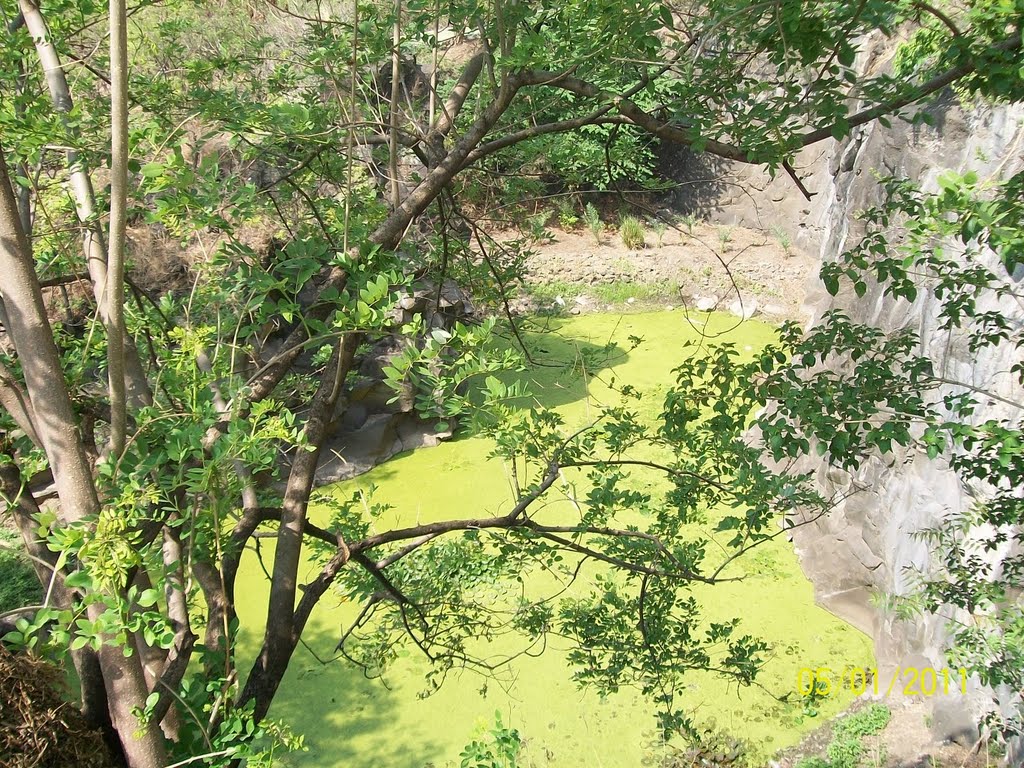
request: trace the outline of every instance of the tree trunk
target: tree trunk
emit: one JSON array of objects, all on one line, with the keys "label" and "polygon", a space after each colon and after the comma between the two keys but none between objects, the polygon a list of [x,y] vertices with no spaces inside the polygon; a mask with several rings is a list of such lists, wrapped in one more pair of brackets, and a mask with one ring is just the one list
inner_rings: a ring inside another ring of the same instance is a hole
[{"label": "tree trunk", "polygon": [[392,64],[392,77],[389,110],[390,135],[389,140],[389,167],[392,210],[397,210],[401,202],[400,185],[399,181],[398,130],[399,117],[398,104],[401,82],[401,65],[400,54],[401,32],[401,0],[395,0],[394,9]]},{"label": "tree trunk", "polygon": [[[4,274],[3,295],[9,323],[8,332],[14,343],[25,378],[28,397],[36,417],[36,430],[52,470],[64,519],[74,523],[99,512],[99,503],[68,391],[64,383],[60,358],[52,334],[26,236],[23,232],[5,161],[0,159],[0,274]],[[98,652],[100,669],[107,694],[110,715],[131,768],[163,768],[166,756],[162,735],[158,728],[148,727],[135,737],[139,724],[132,712],[133,707],[143,707],[148,694],[138,653],[125,659],[120,648],[104,644]],[[97,619],[104,609],[95,604],[87,611],[91,619]],[[0,158],[5,155],[0,145]]]},{"label": "tree trunk", "polygon": [[[107,268],[102,229],[95,207],[95,197],[88,169],[76,149],[68,148],[67,155],[71,191],[83,234],[83,250],[102,322],[109,328],[110,302],[107,295]],[[54,107],[66,122],[73,105],[65,74],[57,52],[49,39],[49,31],[38,6],[33,0],[19,0],[19,6],[35,45]],[[140,407],[152,401],[147,379],[133,343],[125,347],[126,388],[133,407]]]},{"label": "tree trunk", "polygon": [[106,292],[109,311],[106,316],[108,373],[111,414],[110,450],[115,456],[119,456],[125,448],[127,424],[126,372],[125,367],[126,334],[124,314],[124,281],[128,163],[128,95],[127,27],[125,0],[110,0],[110,41],[111,123],[112,127],[110,213]]},{"label": "tree trunk", "polygon": [[362,335],[350,332],[339,342],[325,370],[313,399],[305,428],[307,449],[297,452],[290,471],[283,504],[275,551],[266,629],[263,647],[250,673],[239,703],[255,700],[254,716],[258,721],[266,715],[303,630],[304,621],[296,621],[295,611],[298,573],[308,501],[328,424]]},{"label": "tree trunk", "polygon": [[[0,465],[0,484],[6,497],[14,501],[9,510],[18,529],[37,575],[49,599],[47,604],[64,609],[72,607],[72,594],[65,586],[63,573],[57,570],[58,556],[47,547],[37,536],[37,519],[40,509],[34,497],[24,486],[23,479],[18,468],[11,464]],[[107,698],[97,655],[90,647],[70,652],[79,680],[82,714],[87,724],[103,731],[105,739],[115,755],[120,752],[120,746],[109,715]]]}]

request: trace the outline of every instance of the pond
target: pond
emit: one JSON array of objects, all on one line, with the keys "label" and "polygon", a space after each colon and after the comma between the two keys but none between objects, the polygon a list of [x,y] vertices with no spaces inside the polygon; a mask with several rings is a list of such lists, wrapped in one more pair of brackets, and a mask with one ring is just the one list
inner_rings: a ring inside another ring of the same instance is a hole
[{"label": "pond", "polygon": [[[458,765],[460,749],[483,729],[493,726],[496,712],[526,740],[521,765],[560,768],[641,765],[655,742],[651,704],[627,690],[603,699],[574,685],[563,648],[554,642],[539,658],[521,657],[493,680],[472,671],[450,676],[438,692],[424,698],[426,663],[410,650],[382,681],[365,679],[361,671],[334,656],[334,647],[354,610],[327,597],[312,618],[304,638],[309,648],[299,647],[271,713],[305,735],[308,751],[287,756],[280,764],[323,768],[376,765],[394,768]],[[752,761],[797,742],[801,735],[848,705],[853,695],[845,691],[821,704],[816,717],[807,717],[795,693],[800,668],[872,666],[874,653],[867,637],[814,604],[811,584],[803,577],[791,546],[781,538],[739,560],[731,574],[745,579],[693,590],[710,619],[742,618],[744,630],[768,640],[774,653],[758,679],[762,686],[739,690],[708,674],[693,674],[684,698],[697,723],[745,739]],[[708,332],[750,353],[773,338],[772,326],[725,316],[662,311],[624,315],[596,314],[553,321],[554,334],[532,334],[527,338],[535,359],[556,364],[532,370],[532,390],[543,404],[560,409],[569,425],[584,423],[599,402],[614,402],[608,379],[631,383],[645,394],[641,412],[653,419],[673,378],[672,370],[689,351],[682,345]],[[396,458],[336,490],[349,495],[355,487],[377,486],[373,499],[393,505],[391,521],[404,525],[446,517],[474,517],[509,505],[509,480],[500,461],[486,459],[490,447],[482,438],[463,438]],[[268,587],[256,558],[247,556],[239,580],[239,611],[243,626],[260,626]],[[626,346],[628,336],[643,337],[643,344],[629,351],[604,352],[609,339]],[[776,700],[788,692],[793,702]]]}]

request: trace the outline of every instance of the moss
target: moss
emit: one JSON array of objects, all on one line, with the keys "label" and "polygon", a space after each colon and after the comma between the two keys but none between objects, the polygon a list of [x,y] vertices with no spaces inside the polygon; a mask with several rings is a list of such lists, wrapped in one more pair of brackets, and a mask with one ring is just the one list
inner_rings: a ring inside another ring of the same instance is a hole
[{"label": "moss", "polygon": [[[353,764],[377,764],[397,768],[454,765],[478,722],[491,723],[495,710],[526,739],[523,766],[638,766],[650,755],[654,724],[650,704],[628,690],[603,699],[574,685],[562,648],[553,642],[539,658],[522,657],[492,680],[470,672],[450,676],[438,693],[419,699],[427,665],[410,651],[387,677],[387,686],[363,678],[359,671],[340,663],[324,665],[303,647],[297,653],[271,715],[286,719],[306,735],[309,753],[287,757],[288,764],[321,768]],[[750,560],[738,562],[732,575],[745,575],[746,579],[696,591],[712,620],[741,616],[746,630],[767,638],[777,649],[760,676],[764,688],[738,690],[709,674],[694,674],[684,698],[699,724],[741,737],[750,746],[746,758],[753,762],[795,742],[819,721],[804,717],[800,701],[781,702],[776,698],[794,692],[800,667],[871,665],[874,654],[866,637],[818,607],[790,546],[780,540]],[[736,326],[735,318],[711,315],[706,329],[682,314],[661,314],[591,315],[554,322],[555,334],[529,337],[535,358],[544,362],[563,361],[562,367],[538,367],[532,386],[541,402],[559,408],[570,423],[586,420],[599,402],[614,402],[614,395],[604,382],[613,374],[619,382],[631,382],[645,393],[641,414],[653,420],[673,379],[672,369],[685,353],[683,343],[704,331],[714,334]],[[378,487],[374,499],[394,505],[380,526],[490,512],[509,502],[509,480],[500,461],[486,459],[489,447],[482,439],[468,438],[398,457],[353,482]],[[342,625],[354,615],[350,606],[325,602],[312,619],[305,641],[321,660],[331,658]],[[243,626],[258,626],[268,587],[257,563],[250,557],[241,578]],[[747,321],[729,337],[750,352],[773,338],[772,327]],[[848,706],[853,695],[843,692],[819,705],[823,720]],[[630,335],[644,337],[644,344],[626,354],[606,350],[609,338],[625,342]],[[511,650],[496,642],[494,653]],[[352,484],[338,490],[350,494]]]}]

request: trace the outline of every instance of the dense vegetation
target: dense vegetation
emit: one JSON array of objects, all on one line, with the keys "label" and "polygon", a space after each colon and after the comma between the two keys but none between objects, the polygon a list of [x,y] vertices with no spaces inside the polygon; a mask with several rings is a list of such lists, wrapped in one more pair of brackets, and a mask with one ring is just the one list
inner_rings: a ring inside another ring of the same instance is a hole
[{"label": "dense vegetation", "polygon": [[[388,663],[404,641],[431,657],[439,677],[455,665],[475,665],[470,639],[514,632],[528,649],[553,632],[574,640],[578,680],[604,692],[632,683],[651,697],[666,736],[688,730],[674,694],[691,669],[711,669],[741,684],[752,684],[768,647],[734,621],[707,622],[688,588],[720,581],[729,562],[831,508],[796,460],[813,453],[849,469],[874,452],[917,443],[990,491],[970,514],[934,534],[945,566],[907,610],[963,609],[969,617],[954,653],[986,682],[1022,686],[1020,613],[1012,598],[1024,573],[1019,555],[1005,558],[998,572],[963,544],[966,535],[993,547],[1017,535],[1022,458],[1018,422],[973,424],[978,391],[933,398],[943,380],[916,354],[913,332],[887,335],[832,313],[810,335],[791,325],[751,363],[726,346],[684,361],[658,424],[644,423],[630,407],[636,388],[620,381],[621,403],[601,411],[590,426],[570,433],[554,411],[521,407],[524,388],[494,374],[519,366],[518,355],[493,349],[496,322],[441,324],[440,300],[446,279],[470,287],[479,304],[500,312],[522,266],[521,243],[493,240],[478,218],[496,205],[542,192],[537,180],[580,191],[652,182],[652,141],[662,141],[791,176],[794,194],[806,193],[790,161],[800,148],[846,135],[955,85],[964,98],[1020,99],[1021,5],[1008,0],[936,7],[916,0],[842,2],[531,2],[206,4],[110,2],[109,13],[86,0],[1,0],[6,38],[0,52],[0,273],[3,277],[3,491],[28,553],[53,569],[52,602],[7,639],[65,655],[76,665],[86,718],[116,733],[131,768],[200,758],[208,764],[264,760],[274,744],[295,742],[265,717],[315,605],[332,589],[363,606],[359,633],[340,638],[349,657],[371,669]],[[321,450],[374,346],[397,338],[383,374],[396,396],[422,416],[481,430],[515,472],[508,508],[390,529],[371,497],[337,504],[331,526],[313,526],[306,514]],[[977,349],[1018,345],[1021,337],[989,297],[1010,298],[1022,258],[1021,177],[991,184],[947,175],[937,196],[895,180],[866,240],[823,274],[830,291],[848,279],[859,296],[871,276],[897,297],[933,290],[950,327],[963,328]],[[242,553],[259,531],[275,538],[262,646],[251,668],[237,668],[235,584]],[[488,595],[513,592],[531,569],[572,571],[590,559],[611,566],[600,590],[572,599],[526,591],[513,613],[494,612]],[[863,74],[855,67],[859,40],[875,31],[908,37],[895,72]],[[425,285],[437,292],[432,310],[400,323],[393,308]],[[556,518],[543,510],[575,469],[579,503]],[[437,41],[444,24],[471,39],[448,66]],[[639,489],[631,474],[642,465],[671,481],[664,493]],[[318,573],[301,585],[299,564],[311,549],[319,559]],[[60,506],[33,494],[50,472]],[[693,523],[710,521],[724,554]],[[622,525],[625,509],[644,523]],[[888,243],[897,223],[907,234]]]}]

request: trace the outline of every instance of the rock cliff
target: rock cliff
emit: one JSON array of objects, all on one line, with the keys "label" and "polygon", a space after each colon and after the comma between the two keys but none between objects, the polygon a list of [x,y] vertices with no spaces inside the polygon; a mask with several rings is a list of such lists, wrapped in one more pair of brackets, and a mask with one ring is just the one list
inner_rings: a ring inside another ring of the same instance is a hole
[{"label": "rock cliff", "polygon": [[[825,492],[857,490],[832,515],[797,533],[796,543],[805,571],[814,584],[819,602],[874,637],[881,676],[887,680],[899,667],[946,667],[947,622],[938,616],[902,623],[881,607],[873,596],[901,595],[912,589],[911,570],[929,568],[930,551],[918,532],[967,507],[977,489],[965,488],[941,458],[933,461],[911,449],[889,457],[873,459],[853,475],[821,465],[814,468]],[[802,249],[818,253],[822,261],[832,260],[855,242],[862,230],[856,214],[882,199],[877,176],[900,175],[917,181],[929,190],[936,190],[936,177],[946,169],[977,172],[981,178],[1004,177],[1024,168],[1024,105],[961,104],[952,92],[928,107],[933,126],[897,122],[890,128],[869,124],[844,141],[805,151],[797,170],[815,197],[804,201],[788,178],[769,179],[739,168],[740,182],[727,188],[744,192],[727,192],[716,218],[750,226],[785,226]],[[1007,352],[970,353],[962,335],[938,329],[935,296],[923,289],[914,304],[886,297],[873,285],[861,299],[849,291],[832,298],[816,279],[808,289],[805,307],[810,323],[830,309],[841,309],[856,322],[867,322],[889,331],[912,326],[920,335],[922,350],[932,358],[938,375],[991,391],[1016,402],[1024,399],[1008,370],[1013,362]],[[966,695],[931,698],[933,734],[940,739],[973,740],[976,718],[988,698],[975,688]],[[893,46],[877,39],[860,61],[865,71],[885,66]],[[1020,417],[1020,410],[993,399],[980,407],[976,419]],[[998,308],[1024,325],[1024,306],[1009,302]]]}]

